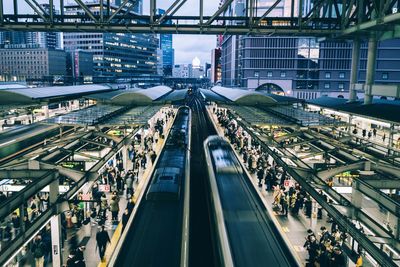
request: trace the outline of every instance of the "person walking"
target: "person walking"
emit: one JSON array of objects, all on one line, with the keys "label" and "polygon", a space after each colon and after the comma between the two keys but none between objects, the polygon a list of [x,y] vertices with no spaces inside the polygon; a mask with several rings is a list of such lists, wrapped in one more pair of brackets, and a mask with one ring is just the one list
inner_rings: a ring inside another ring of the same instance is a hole
[{"label": "person walking", "polygon": [[43,242],[42,241],[42,237],[39,235],[37,235],[34,239],[32,246],[32,250],[33,256],[35,260],[35,267],[43,267],[44,265],[44,261],[45,247]]},{"label": "person walking", "polygon": [[101,261],[104,261],[104,256],[106,249],[107,243],[110,243],[110,239],[108,234],[105,230],[105,226],[101,226],[101,230],[96,234],[96,238],[97,246],[99,250],[99,254]]}]

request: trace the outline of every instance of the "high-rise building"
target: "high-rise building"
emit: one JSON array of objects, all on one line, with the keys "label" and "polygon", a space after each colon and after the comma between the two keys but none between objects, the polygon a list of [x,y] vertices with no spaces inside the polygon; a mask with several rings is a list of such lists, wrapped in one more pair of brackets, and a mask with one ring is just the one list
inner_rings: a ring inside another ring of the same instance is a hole
[{"label": "high-rise building", "polygon": [[[172,71],[174,64],[174,52],[175,52],[173,48],[173,35],[171,34],[160,34],[159,37],[159,48],[161,49],[163,56],[163,75],[168,76],[172,76]],[[165,13],[165,10],[161,9],[157,9],[157,14],[161,15]],[[169,19],[164,23],[169,24],[173,23]]]},{"label": "high-rise building", "polygon": [[[109,77],[130,77],[140,75],[157,75],[157,54],[158,40],[155,35],[151,34],[108,33],[88,33],[76,32],[74,33],[64,33],[64,47],[66,51],[82,50],[91,52],[93,54],[94,76]],[[69,5],[65,7],[65,13],[70,14],[85,14],[80,5]],[[94,14],[99,14],[99,5],[96,1],[95,3],[86,4]],[[115,11],[117,7],[114,4],[111,8]]]},{"label": "high-rise building", "polygon": [[[17,45],[21,44],[26,45],[33,45],[37,46],[37,44],[40,48],[57,49],[61,49],[61,33],[57,32],[0,32],[0,45],[4,44]],[[49,11],[50,5],[48,4],[41,4],[41,6],[44,10]],[[53,11],[57,13],[54,6]]]},{"label": "high-rise building", "polygon": [[[349,90],[352,42],[328,41],[319,43],[315,38],[280,36],[225,36],[221,48],[222,85],[264,90],[285,92],[285,94],[303,98],[315,98],[327,92],[336,92],[343,97]],[[400,83],[400,61],[396,55],[400,55],[400,39],[380,42],[378,46],[375,81],[377,83]],[[367,43],[362,46],[358,77],[359,82],[363,82],[365,78],[367,51]],[[283,1],[283,9],[278,8],[278,12],[282,12],[281,16],[285,15],[286,9],[291,7],[286,4],[291,1]],[[308,7],[302,11],[307,14],[314,1],[306,1]],[[268,3],[275,1],[260,1],[258,6]]]}]

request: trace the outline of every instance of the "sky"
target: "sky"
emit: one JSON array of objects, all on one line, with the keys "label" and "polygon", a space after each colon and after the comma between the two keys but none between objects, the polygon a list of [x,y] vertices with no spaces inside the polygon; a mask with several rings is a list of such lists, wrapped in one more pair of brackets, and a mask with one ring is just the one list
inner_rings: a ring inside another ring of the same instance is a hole
[{"label": "sky", "polygon": [[[197,56],[200,60],[203,66],[206,62],[211,63],[211,50],[216,47],[216,35],[181,35],[175,34],[173,37],[173,45],[175,49],[175,64],[187,63],[191,63],[193,58]],[[199,15],[199,0],[187,0],[187,1],[175,15]],[[214,14],[218,10],[219,0],[204,0],[204,8],[203,13],[205,16]],[[157,1],[157,7],[160,8],[167,9],[175,1],[169,0],[164,0],[162,1]],[[143,13],[145,14],[149,14],[149,1],[144,0]]]},{"label": "sky", "polygon": [[[173,37],[173,45],[175,49],[175,64],[187,63],[191,63],[194,57],[198,57],[203,65],[207,62],[211,63],[211,51],[216,45],[216,35],[177,35],[176,33]],[[175,15],[199,15],[199,0],[187,0],[185,4],[180,9]],[[214,14],[218,8],[219,0],[204,0],[204,9],[203,13],[205,16]],[[157,3],[157,8],[167,9],[175,0],[159,0]],[[19,8],[20,12],[32,13],[31,9],[21,0],[19,4]],[[149,0],[143,0],[143,14],[149,14]],[[12,10],[11,0],[6,0],[4,3],[6,12]],[[50,2],[47,0],[37,0],[38,4]],[[74,3],[74,0],[66,0],[65,3]],[[59,2],[58,0],[54,0],[55,5],[57,6]]]}]

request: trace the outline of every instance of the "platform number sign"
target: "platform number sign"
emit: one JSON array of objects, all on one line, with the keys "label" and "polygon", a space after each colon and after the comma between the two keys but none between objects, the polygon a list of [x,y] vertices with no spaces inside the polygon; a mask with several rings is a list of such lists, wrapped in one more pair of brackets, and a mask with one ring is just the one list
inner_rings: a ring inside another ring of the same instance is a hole
[{"label": "platform number sign", "polygon": [[398,12],[398,8],[397,7],[393,7],[392,12],[393,13],[397,13]]},{"label": "platform number sign", "polygon": [[287,187],[289,187],[290,181],[289,180],[285,180],[284,182],[284,186]]},{"label": "platform number sign", "polygon": [[102,192],[110,192],[110,185],[106,184],[104,185],[99,185],[99,191]]}]

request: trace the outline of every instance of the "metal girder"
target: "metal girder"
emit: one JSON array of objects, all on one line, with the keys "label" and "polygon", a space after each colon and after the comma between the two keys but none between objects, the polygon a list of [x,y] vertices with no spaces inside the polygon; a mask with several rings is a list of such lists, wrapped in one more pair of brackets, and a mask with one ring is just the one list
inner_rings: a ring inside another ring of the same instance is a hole
[{"label": "metal girder", "polygon": [[2,24],[4,19],[3,15],[4,13],[3,4],[3,0],[0,0],[0,25]]},{"label": "metal girder", "polygon": [[377,189],[399,189],[400,185],[400,180],[394,179],[377,179],[372,180],[370,179],[366,180],[364,179],[363,181],[368,184]]},{"label": "metal girder", "polygon": [[392,199],[387,195],[377,190],[367,183],[359,179],[356,179],[352,182],[357,184],[355,186],[357,190],[358,190],[362,193],[367,196],[380,205],[381,205],[395,216],[400,218],[400,204]]},{"label": "metal girder", "polygon": [[95,16],[85,4],[80,0],[74,0],[85,12],[95,23],[98,23],[98,21]]},{"label": "metal girder", "polygon": [[228,8],[233,1],[234,0],[226,0],[223,4],[211,17],[205,24],[206,25],[211,25],[214,20]]},{"label": "metal girder", "polygon": [[14,253],[20,249],[24,244],[24,243],[36,234],[38,230],[46,224],[55,213],[55,211],[51,208],[49,208],[40,215],[34,222],[25,232],[21,234],[15,239],[6,246],[2,250],[0,254],[0,265],[2,265],[10,259]]},{"label": "metal girder", "polygon": [[85,173],[75,170],[56,165],[40,162],[39,165],[41,170],[58,170],[59,174],[69,178],[75,182],[78,182],[85,174]]},{"label": "metal girder", "polygon": [[48,171],[47,173],[33,182],[29,184],[23,189],[9,198],[1,205],[0,212],[0,220],[2,220],[12,212],[17,209],[28,201],[28,199],[55,180],[58,179],[58,171]]},{"label": "metal girder", "polygon": [[[125,0],[120,6],[111,16],[106,23],[107,23],[107,24],[111,22],[118,13],[119,15],[119,12],[132,0]],[[135,2],[130,4],[134,5],[136,4],[136,1],[137,0],[134,0]]]},{"label": "metal girder", "polygon": [[181,7],[187,0],[183,0],[183,2],[180,1],[182,0],[175,0],[170,7],[166,10],[164,14],[162,14],[160,18],[156,21],[157,24],[161,24],[163,20],[164,20],[166,16],[171,15],[172,15],[178,11]]},{"label": "metal girder", "polygon": [[45,14],[45,11],[40,7],[35,0],[25,0],[26,3],[34,10],[36,14],[40,16],[44,21],[47,21],[47,19],[44,14]]}]

